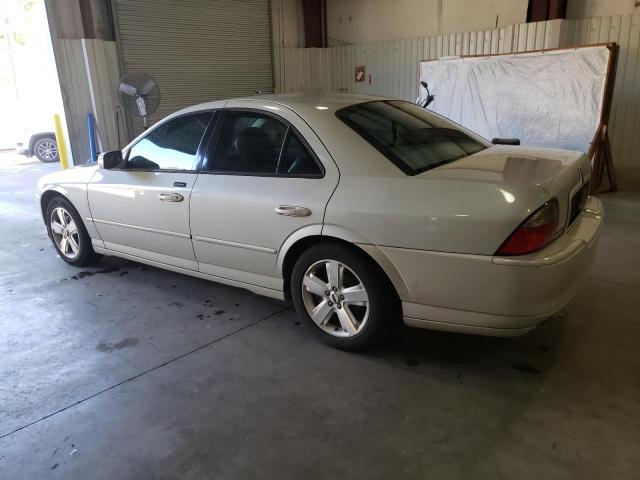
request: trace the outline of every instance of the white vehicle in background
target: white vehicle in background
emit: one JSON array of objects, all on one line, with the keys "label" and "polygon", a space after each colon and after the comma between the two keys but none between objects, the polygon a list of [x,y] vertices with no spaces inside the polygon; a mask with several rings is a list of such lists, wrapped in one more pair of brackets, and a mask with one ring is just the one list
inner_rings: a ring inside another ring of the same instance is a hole
[{"label": "white vehicle in background", "polygon": [[54,163],[59,161],[59,154],[56,140],[54,132],[40,129],[34,130],[27,130],[23,133],[22,140],[16,143],[16,149],[17,153],[29,157],[35,157],[42,162],[47,163]]},{"label": "white vehicle in background", "polygon": [[157,123],[122,150],[101,154],[98,165],[75,168],[43,176],[39,183],[40,204],[49,235],[61,258],[72,265],[86,265],[106,253],[235,286],[278,299],[291,298],[298,312],[325,342],[342,349],[359,350],[379,340],[395,317],[414,327],[496,336],[514,336],[528,332],[560,310],[571,299],[590,266],[603,220],[601,201],[588,195],[591,172],[588,158],[580,152],[492,144],[477,135],[414,104],[388,98],[347,95],[270,95],[207,103],[184,109]]}]

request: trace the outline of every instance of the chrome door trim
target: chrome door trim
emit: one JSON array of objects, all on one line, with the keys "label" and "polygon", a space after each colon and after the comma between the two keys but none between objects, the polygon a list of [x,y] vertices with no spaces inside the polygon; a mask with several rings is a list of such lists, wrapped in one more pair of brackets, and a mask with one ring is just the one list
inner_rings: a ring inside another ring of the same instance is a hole
[{"label": "chrome door trim", "polygon": [[311,210],[305,207],[299,206],[282,205],[275,207],[275,213],[285,216],[301,217],[305,217],[311,215]]},{"label": "chrome door trim", "polygon": [[273,254],[277,253],[277,250],[272,248],[254,245],[247,244],[225,240],[209,238],[210,237],[194,236],[193,239],[197,241],[203,241],[201,242],[216,244],[240,248],[266,253]]},{"label": "chrome door trim", "polygon": [[173,192],[169,193],[163,192],[158,195],[158,199],[162,201],[175,202],[181,202],[184,200],[184,196],[178,193]]},{"label": "chrome door trim", "polygon": [[93,219],[93,222],[102,224],[137,230],[153,233],[182,238],[189,239],[191,238],[191,235],[182,233],[164,230],[147,227],[140,226],[116,222],[97,219]]}]

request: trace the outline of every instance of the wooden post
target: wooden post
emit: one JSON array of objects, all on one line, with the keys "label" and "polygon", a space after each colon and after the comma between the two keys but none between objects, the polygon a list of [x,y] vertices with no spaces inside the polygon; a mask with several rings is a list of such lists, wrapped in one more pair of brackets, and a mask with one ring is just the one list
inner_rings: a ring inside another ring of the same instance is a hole
[{"label": "wooden post", "polygon": [[591,160],[592,168],[591,193],[595,193],[599,191],[602,185],[603,176],[606,168],[608,183],[608,191],[613,192],[617,191],[617,184],[610,142],[607,125],[603,123],[598,130],[595,139],[589,151],[588,155]]},{"label": "wooden post", "polygon": [[614,192],[617,191],[617,183],[613,161],[612,152],[609,138],[607,125],[604,125],[603,151],[605,156],[605,161],[604,163],[606,167],[610,191]]},{"label": "wooden post", "polygon": [[605,87],[600,123],[591,146],[589,150],[588,155],[592,163],[592,168],[591,193],[595,193],[600,190],[605,169],[607,170],[608,186],[606,191],[617,192],[617,184],[608,130],[608,126],[611,108],[617,61],[619,50],[619,45],[612,43],[607,45],[610,51],[610,55],[605,82]]}]

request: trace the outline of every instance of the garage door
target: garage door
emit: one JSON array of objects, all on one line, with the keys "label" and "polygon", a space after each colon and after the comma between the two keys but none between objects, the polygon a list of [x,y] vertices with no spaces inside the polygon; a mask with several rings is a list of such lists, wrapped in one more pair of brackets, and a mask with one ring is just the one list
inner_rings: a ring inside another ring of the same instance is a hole
[{"label": "garage door", "polygon": [[[273,89],[271,32],[268,0],[180,0],[113,0],[113,6],[122,73],[144,72],[152,76],[158,83],[162,95],[160,107],[150,118],[151,124],[185,106],[217,99],[254,94],[256,90],[271,93]],[[141,132],[143,127],[141,118],[129,118],[129,129],[131,138]]]}]

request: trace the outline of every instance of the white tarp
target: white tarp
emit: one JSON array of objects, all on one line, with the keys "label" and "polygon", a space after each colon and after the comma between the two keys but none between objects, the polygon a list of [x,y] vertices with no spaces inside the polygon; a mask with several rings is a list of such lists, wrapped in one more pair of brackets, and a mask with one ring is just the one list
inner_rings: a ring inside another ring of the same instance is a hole
[{"label": "white tarp", "polygon": [[[429,89],[435,100],[427,108],[452,120],[487,138],[519,138],[524,145],[565,148],[587,152],[599,123],[603,100],[606,75],[610,52],[606,45],[582,48],[479,57],[451,58],[420,62],[420,80],[428,83]],[[421,87],[417,103],[422,104],[427,95],[425,89]]]}]

